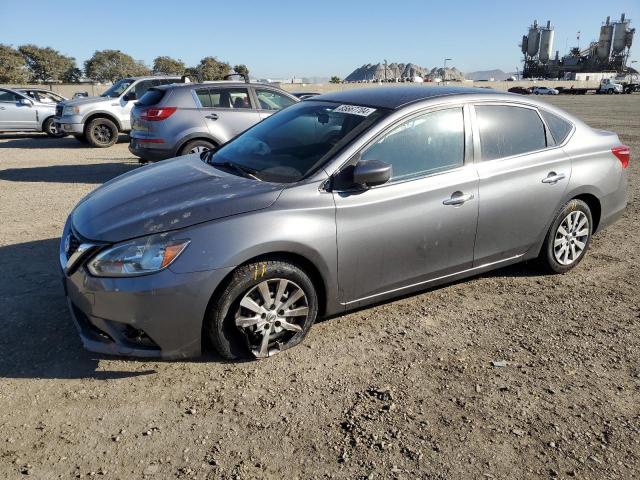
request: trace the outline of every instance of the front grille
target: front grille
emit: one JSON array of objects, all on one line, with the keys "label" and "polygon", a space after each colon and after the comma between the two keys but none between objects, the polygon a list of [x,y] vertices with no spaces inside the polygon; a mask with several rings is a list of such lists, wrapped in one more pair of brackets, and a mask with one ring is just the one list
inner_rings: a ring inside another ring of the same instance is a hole
[{"label": "front grille", "polygon": [[69,246],[66,252],[67,260],[76,252],[79,247],[81,243],[79,239],[76,237],[72,231],[70,231],[69,234]]},{"label": "front grille", "polygon": [[55,110],[55,115],[59,117],[61,117],[63,112],[63,105],[57,104]]}]

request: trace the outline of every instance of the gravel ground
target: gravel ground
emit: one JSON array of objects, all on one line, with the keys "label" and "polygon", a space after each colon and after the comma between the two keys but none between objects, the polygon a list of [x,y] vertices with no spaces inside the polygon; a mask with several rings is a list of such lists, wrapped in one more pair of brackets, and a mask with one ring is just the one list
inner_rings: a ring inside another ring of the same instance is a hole
[{"label": "gravel ground", "polygon": [[0,134],[0,327],[0,478],[71,478],[75,477],[130,478],[405,478],[453,479],[464,478],[638,478],[640,474],[640,249],[636,230],[639,211],[640,95],[553,98],[548,100],[577,114],[593,126],[616,131],[635,154],[630,167],[630,202],[623,220],[594,238],[590,252],[577,269],[563,276],[544,276],[532,266],[520,265],[316,324],[303,345],[266,361],[227,364],[211,353],[196,361],[161,362],[102,357],[83,350],[66,310],[56,264],[58,237],[67,214],[83,195],[113,176],[138,166],[124,142],[105,150],[85,148],[71,138],[54,140],[39,136]]}]

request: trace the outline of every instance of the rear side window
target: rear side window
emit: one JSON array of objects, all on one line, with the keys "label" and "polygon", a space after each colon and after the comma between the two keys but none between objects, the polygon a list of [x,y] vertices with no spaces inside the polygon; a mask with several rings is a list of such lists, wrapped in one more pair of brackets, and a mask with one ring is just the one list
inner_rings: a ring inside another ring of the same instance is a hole
[{"label": "rear side window", "polygon": [[553,138],[558,145],[564,142],[570,132],[572,128],[571,123],[552,113],[541,109],[541,113],[546,123]]},{"label": "rear side window", "polygon": [[544,125],[536,110],[520,107],[489,105],[476,105],[475,108],[480,136],[482,156],[483,161],[491,160],[535,151],[546,148],[546,139]]},{"label": "rear side window", "polygon": [[251,109],[252,107],[249,97],[249,91],[245,88],[228,88],[218,89],[213,88],[209,89],[202,89],[196,90],[196,94],[203,108],[223,108],[246,109]]},{"label": "rear side window", "polygon": [[5,102],[12,103],[17,102],[22,98],[18,95],[8,91],[0,91],[0,102]]},{"label": "rear side window", "polygon": [[161,101],[165,94],[165,90],[161,90],[152,88],[145,93],[143,95],[137,103],[138,105],[145,106],[150,106],[158,104]]}]

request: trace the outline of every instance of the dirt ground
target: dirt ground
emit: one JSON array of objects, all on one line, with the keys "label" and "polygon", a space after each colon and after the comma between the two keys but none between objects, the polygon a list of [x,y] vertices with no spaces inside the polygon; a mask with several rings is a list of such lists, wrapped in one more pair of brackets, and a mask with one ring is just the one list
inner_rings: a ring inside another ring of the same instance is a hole
[{"label": "dirt ground", "polygon": [[211,353],[200,360],[169,362],[102,357],[83,350],[66,309],[57,268],[57,245],[66,215],[82,196],[104,181],[137,166],[124,141],[109,149],[89,149],[70,138],[55,140],[35,135],[0,135],[0,478],[82,478],[90,476],[113,479],[162,478],[238,479],[265,478],[413,479],[634,478],[640,477],[640,242],[636,241],[640,206],[640,95],[550,98],[551,102],[577,114],[593,126],[616,131],[632,150],[629,205],[623,220],[595,237],[590,251],[580,267],[563,276],[545,276],[529,264],[516,266],[316,324],[303,345],[266,361],[227,364]]}]

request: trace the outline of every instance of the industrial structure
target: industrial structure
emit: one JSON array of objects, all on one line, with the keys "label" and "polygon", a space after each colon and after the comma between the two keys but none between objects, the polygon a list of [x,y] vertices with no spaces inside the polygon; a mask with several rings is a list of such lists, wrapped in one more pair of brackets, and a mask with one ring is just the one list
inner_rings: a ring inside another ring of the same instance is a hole
[{"label": "industrial structure", "polygon": [[530,27],[527,35],[522,36],[521,50],[524,56],[523,78],[544,78],[577,79],[585,73],[617,75],[628,73],[636,73],[627,64],[635,30],[630,28],[630,20],[625,18],[624,12],[619,21],[611,22],[609,16],[601,27],[598,40],[590,43],[587,48],[582,49],[578,46],[571,49],[569,53],[560,58],[558,49],[553,57],[554,29],[549,20],[542,28],[535,20]]}]

